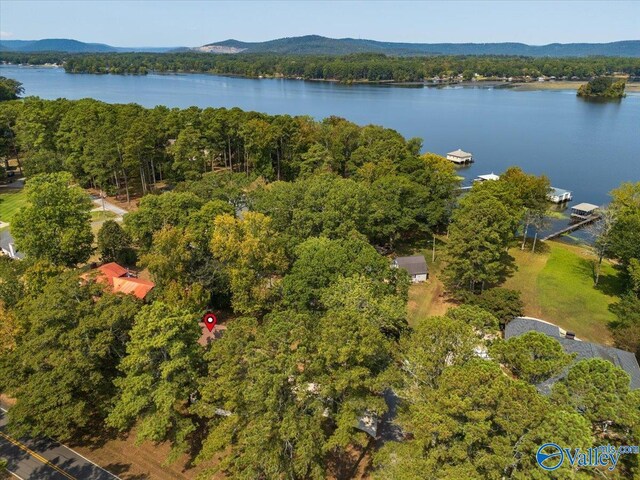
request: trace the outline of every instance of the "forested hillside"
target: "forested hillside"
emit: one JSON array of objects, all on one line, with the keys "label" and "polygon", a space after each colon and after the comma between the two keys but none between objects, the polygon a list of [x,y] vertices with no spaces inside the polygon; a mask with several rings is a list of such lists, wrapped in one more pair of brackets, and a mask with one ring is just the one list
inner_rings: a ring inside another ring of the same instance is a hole
[{"label": "forested hillside", "polygon": [[491,43],[408,43],[386,42],[364,39],[345,38],[337,39],[314,35],[276,39],[262,42],[244,42],[232,39],[208,44],[204,46],[231,47],[247,53],[263,53],[328,55],[362,53],[379,53],[398,56],[423,55],[501,55],[539,57],[566,57],[605,56],[640,57],[640,41],[635,40],[604,43],[573,43],[563,44],[557,43],[539,46],[513,42]]},{"label": "forested hillside", "polygon": [[0,61],[37,65],[47,63],[61,63],[68,73],[146,74],[150,72],[201,72],[252,77],[264,76],[345,81],[378,81],[419,82],[437,77],[447,80],[461,75],[464,79],[471,79],[475,74],[491,78],[553,76],[557,78],[589,78],[605,74],[622,73],[635,76],[640,75],[640,58],[597,57],[581,58],[548,58],[481,56],[392,57],[379,54],[357,54],[344,56],[322,55],[234,54],[217,55],[189,52],[157,54],[150,53],[90,54],[77,55],[48,53],[37,54],[0,52]]}]

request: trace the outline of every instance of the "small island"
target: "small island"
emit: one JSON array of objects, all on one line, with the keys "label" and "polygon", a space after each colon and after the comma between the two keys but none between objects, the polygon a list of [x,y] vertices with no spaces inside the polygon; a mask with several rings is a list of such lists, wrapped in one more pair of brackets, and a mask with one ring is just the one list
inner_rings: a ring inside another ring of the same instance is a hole
[{"label": "small island", "polygon": [[625,87],[626,83],[624,79],[617,80],[612,77],[596,77],[578,88],[577,96],[589,98],[619,99],[625,97]]}]

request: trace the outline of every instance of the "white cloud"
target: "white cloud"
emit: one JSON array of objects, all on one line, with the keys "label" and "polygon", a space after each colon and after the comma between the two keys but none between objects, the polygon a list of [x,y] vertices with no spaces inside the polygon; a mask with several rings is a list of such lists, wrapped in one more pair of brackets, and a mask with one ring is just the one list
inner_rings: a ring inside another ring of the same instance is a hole
[{"label": "white cloud", "polygon": [[0,31],[0,39],[7,39],[12,37],[13,35],[14,34],[10,32]]}]

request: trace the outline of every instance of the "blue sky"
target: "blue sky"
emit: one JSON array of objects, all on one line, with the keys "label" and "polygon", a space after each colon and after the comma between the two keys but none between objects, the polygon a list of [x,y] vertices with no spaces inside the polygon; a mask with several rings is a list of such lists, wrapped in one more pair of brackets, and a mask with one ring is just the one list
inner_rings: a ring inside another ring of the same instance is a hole
[{"label": "blue sky", "polygon": [[195,46],[230,38],[248,41],[259,41],[288,36],[316,34],[332,37],[350,37],[403,42],[489,42],[514,41],[535,44],[558,42],[601,42],[640,38],[640,1],[434,1],[261,1],[172,1],[166,0],[144,1],[58,1],[0,0],[0,36],[5,39],[72,38],[84,41],[106,43],[117,46]]}]

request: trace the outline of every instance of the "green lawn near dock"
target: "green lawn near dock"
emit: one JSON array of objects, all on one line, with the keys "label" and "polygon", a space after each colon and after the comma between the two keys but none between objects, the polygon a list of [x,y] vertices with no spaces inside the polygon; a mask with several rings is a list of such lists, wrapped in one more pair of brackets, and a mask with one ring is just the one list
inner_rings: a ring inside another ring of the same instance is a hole
[{"label": "green lawn near dock", "polygon": [[543,253],[523,252],[519,249],[511,249],[510,254],[515,258],[518,269],[505,283],[504,287],[520,290],[525,304],[525,314],[551,322],[566,330],[573,331],[581,339],[601,343],[611,344],[612,340],[607,325],[616,318],[608,309],[609,305],[618,300],[616,296],[622,292],[622,286],[613,264],[605,260],[602,267],[599,285],[594,287],[593,275],[596,258],[588,249],[555,242],[546,242]]},{"label": "green lawn near dock", "polygon": [[14,189],[10,190],[0,190],[0,221],[10,223],[16,212],[25,204],[27,199],[25,191],[23,189],[17,190]]}]

